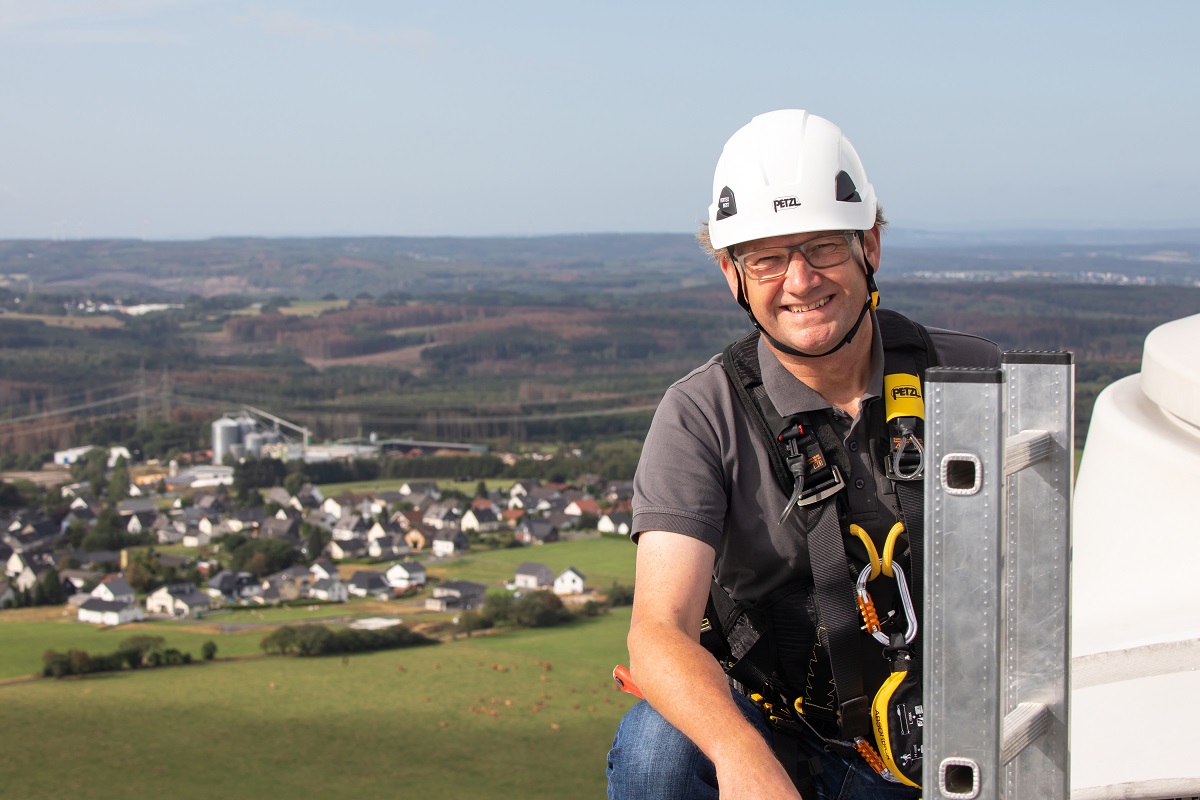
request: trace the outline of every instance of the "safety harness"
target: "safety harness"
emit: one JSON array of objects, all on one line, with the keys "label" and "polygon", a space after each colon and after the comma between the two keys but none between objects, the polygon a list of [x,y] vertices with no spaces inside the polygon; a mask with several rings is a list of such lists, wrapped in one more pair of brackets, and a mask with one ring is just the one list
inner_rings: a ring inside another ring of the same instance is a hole
[{"label": "safety harness", "polygon": [[[768,398],[758,362],[758,331],[727,347],[721,361],[754,430],[765,443],[774,479],[789,500],[777,525],[787,525],[806,538],[812,573],[752,602],[735,600],[713,579],[700,642],[717,657],[725,671],[764,712],[774,728],[783,734],[815,733],[829,749],[846,757],[857,753],[888,779],[915,786],[920,776],[921,681],[918,614],[911,599],[922,599],[923,487],[923,407],[920,376],[936,362],[936,352],[925,328],[897,313],[882,308],[875,313],[884,347],[884,412],[872,403],[864,407],[875,463],[894,483],[901,517],[879,549],[864,530],[846,520],[850,510],[844,486],[851,465],[827,411],[807,412],[783,418]],[[894,580],[903,608],[903,621],[880,621],[867,585],[881,576]],[[799,758],[795,736],[776,736],[777,752],[803,792],[819,762]],[[863,676],[871,657],[880,658],[879,644],[889,664],[882,685]],[[860,541],[868,556],[863,566],[851,562],[846,549],[847,539]],[[907,535],[910,573],[907,577],[895,557],[899,536]]]}]

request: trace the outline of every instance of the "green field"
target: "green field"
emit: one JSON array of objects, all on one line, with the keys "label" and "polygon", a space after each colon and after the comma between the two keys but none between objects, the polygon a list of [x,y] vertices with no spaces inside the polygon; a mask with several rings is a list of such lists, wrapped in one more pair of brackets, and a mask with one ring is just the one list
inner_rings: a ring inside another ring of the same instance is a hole
[{"label": "green field", "polygon": [[478,637],[431,647],[322,659],[260,658],[73,679],[0,685],[0,703],[4,708],[0,792],[5,797],[105,798],[114,795],[189,798],[286,796],[315,797],[510,798],[603,798],[605,759],[614,726],[632,698],[615,690],[609,675],[614,664],[624,660],[629,611],[622,609],[565,627]]},{"label": "green field", "polygon": [[426,561],[427,573],[446,579],[457,579],[488,583],[512,582],[518,565],[526,561],[544,563],[557,575],[572,565],[584,574],[588,586],[603,591],[614,582],[632,586],[636,549],[626,537],[599,536],[532,547],[476,551],[444,562]]}]

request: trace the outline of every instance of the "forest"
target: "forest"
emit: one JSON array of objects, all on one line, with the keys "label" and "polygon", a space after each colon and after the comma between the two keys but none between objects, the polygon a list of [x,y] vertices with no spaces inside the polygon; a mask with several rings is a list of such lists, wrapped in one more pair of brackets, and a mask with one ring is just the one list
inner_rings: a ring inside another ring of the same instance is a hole
[{"label": "forest", "polygon": [[[77,243],[74,263],[64,252],[72,244],[0,242],[0,266],[13,261],[19,243],[37,259],[54,257],[54,268],[37,282],[12,280],[0,286],[0,468],[32,465],[67,445],[125,443],[145,457],[171,457],[208,447],[211,421],[247,403],[311,428],[317,442],[369,435],[471,442],[512,449],[639,440],[664,388],[750,329],[719,274],[684,237],[626,237],[549,237],[543,240],[312,240],[306,248],[288,240],[175,243],[170,248],[122,243]],[[1200,288],[1195,285],[1115,285],[1044,279],[934,280],[902,269],[880,272],[881,302],[928,325],[977,333],[1008,349],[1073,350],[1077,367],[1077,445],[1084,441],[1092,401],[1103,385],[1139,369],[1143,337],[1158,324],[1200,311]],[[412,265],[401,285],[378,280],[343,287],[336,268],[357,247],[356,270],[383,263],[402,244]],[[146,271],[141,295],[102,295],[96,264]],[[301,281],[308,267],[334,256],[334,279]],[[229,264],[242,264],[245,282],[237,292],[204,293],[228,285]],[[165,299],[172,307],[129,314],[131,304]],[[279,277],[287,291],[256,288],[265,274]],[[901,264],[918,251],[897,251]],[[155,267],[153,256],[173,256]]]}]

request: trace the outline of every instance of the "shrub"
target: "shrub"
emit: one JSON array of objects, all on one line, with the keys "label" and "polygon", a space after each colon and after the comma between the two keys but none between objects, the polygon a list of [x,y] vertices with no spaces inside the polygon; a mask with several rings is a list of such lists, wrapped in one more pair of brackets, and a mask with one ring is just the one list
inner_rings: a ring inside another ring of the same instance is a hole
[{"label": "shrub", "polygon": [[210,661],[214,659],[218,649],[218,647],[214,641],[208,640],[202,644],[201,651],[203,660]]}]

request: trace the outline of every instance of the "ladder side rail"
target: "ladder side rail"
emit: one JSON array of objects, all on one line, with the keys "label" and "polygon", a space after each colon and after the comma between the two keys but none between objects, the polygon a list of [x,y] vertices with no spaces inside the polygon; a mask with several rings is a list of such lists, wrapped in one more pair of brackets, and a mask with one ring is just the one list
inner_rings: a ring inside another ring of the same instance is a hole
[{"label": "ladder side rail", "polygon": [[1069,796],[1069,756],[1068,747],[1070,518],[1073,464],[1073,396],[1074,370],[1071,353],[1009,352],[1002,357],[1007,389],[1006,435],[1008,443],[1006,494],[1003,671],[1004,755],[1010,759],[1005,768],[1003,797],[1013,800],[1036,797],[1040,800],[1066,800]]},{"label": "ladder side rail", "polygon": [[932,800],[998,800],[1001,786],[1000,738],[1001,722],[1001,567],[1005,496],[1003,482],[1005,384],[1002,370],[937,368],[926,371],[927,404],[925,498],[924,699],[923,796]]}]

